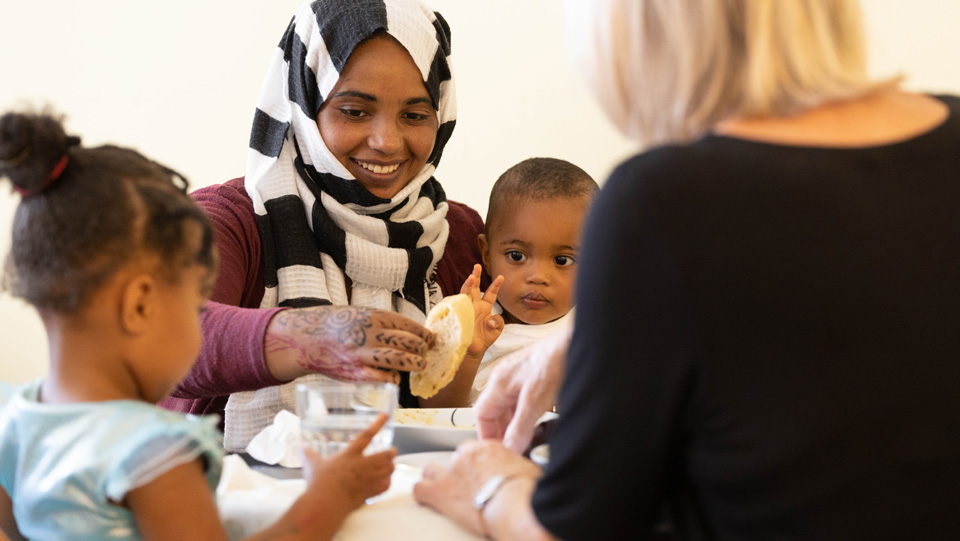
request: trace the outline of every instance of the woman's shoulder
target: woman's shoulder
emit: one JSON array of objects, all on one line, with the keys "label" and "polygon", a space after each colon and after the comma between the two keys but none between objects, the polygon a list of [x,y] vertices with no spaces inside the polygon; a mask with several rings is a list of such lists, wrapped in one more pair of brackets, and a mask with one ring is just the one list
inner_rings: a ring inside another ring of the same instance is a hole
[{"label": "woman's shoulder", "polygon": [[473,255],[473,250],[477,249],[477,236],[483,232],[484,228],[483,220],[477,211],[465,204],[453,201],[448,201],[449,208],[446,217],[449,227],[449,234],[446,249],[456,251],[461,249]]},{"label": "woman's shoulder", "polygon": [[[252,201],[244,186],[244,178],[240,177],[221,184],[217,184],[197,189],[190,194],[210,219],[216,232],[221,251],[226,250],[242,260],[259,261],[259,235],[256,215]],[[234,243],[227,246],[228,241]],[[221,253],[222,258],[227,254]]]},{"label": "woman's shoulder", "polygon": [[244,208],[249,208],[250,212],[253,212],[253,205],[250,197],[246,190],[244,183],[244,177],[239,177],[220,184],[215,184],[199,188],[191,192],[191,196],[203,207],[229,205]]},{"label": "woman's shoulder", "polygon": [[952,113],[956,114],[960,113],[960,96],[951,94],[931,94],[930,96],[944,103],[950,109]]},{"label": "woman's shoulder", "polygon": [[483,221],[478,212],[474,209],[466,204],[450,200],[447,200],[448,208],[447,219],[452,231],[454,227],[461,228],[469,228],[473,230],[482,230],[483,226]]},{"label": "woman's shoulder", "polygon": [[957,126],[960,125],[960,96],[947,94],[938,94],[930,96],[941,102],[947,107],[949,115],[943,126],[947,128],[945,131],[949,131],[952,133],[958,129]]},{"label": "woman's shoulder", "polygon": [[718,166],[726,160],[716,150],[702,141],[698,141],[690,144],[669,144],[650,149],[635,155],[622,162],[613,169],[603,187],[601,194],[610,197],[611,193],[615,199],[639,197],[663,190],[673,190],[689,182],[708,178],[718,173]]},{"label": "woman's shoulder", "polygon": [[448,211],[446,217],[449,227],[449,235],[445,252],[466,252],[472,260],[474,256],[474,250],[477,246],[477,236],[483,232],[484,224],[477,211],[465,204],[453,201],[448,201]]},{"label": "woman's shoulder", "polygon": [[[460,287],[472,269],[474,264],[482,262],[477,241],[478,235],[482,233],[484,227],[482,219],[477,211],[465,204],[447,200],[449,209],[446,218],[449,225],[449,236],[442,256],[437,267],[437,279],[445,296],[457,293]],[[489,285],[489,278],[484,271],[481,282],[482,289]]]}]

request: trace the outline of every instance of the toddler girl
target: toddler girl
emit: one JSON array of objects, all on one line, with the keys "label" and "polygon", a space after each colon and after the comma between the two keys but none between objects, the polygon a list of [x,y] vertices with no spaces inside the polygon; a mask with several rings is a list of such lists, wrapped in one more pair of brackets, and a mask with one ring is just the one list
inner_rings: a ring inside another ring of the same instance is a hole
[{"label": "toddler girl", "polygon": [[[0,419],[0,528],[12,539],[225,539],[212,493],[220,476],[222,453],[216,418],[185,417],[155,407],[189,370],[200,348],[199,316],[214,280],[217,265],[211,227],[203,213],[186,194],[186,181],[175,172],[129,149],[108,146],[85,148],[65,134],[60,121],[49,116],[12,113],[0,116],[0,177],[8,177],[23,198],[14,217],[12,246],[4,278],[5,287],[38,309],[48,336],[51,364],[48,378],[26,386],[12,397]],[[327,460],[305,449],[306,491],[274,525],[256,538],[329,539],[351,510],[388,487],[394,450],[363,457],[363,449],[386,419],[383,415],[343,452]]]}]

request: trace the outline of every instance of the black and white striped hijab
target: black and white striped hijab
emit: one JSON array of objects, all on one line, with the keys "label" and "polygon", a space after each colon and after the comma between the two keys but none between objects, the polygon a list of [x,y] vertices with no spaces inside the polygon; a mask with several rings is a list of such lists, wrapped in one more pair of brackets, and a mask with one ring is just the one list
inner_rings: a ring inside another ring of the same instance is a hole
[{"label": "black and white striped hijab", "polygon": [[[455,125],[456,105],[450,61],[450,32],[444,18],[417,0],[317,0],[305,2],[296,13],[273,56],[257,105],[250,141],[245,184],[256,212],[265,266],[263,308],[279,306],[356,305],[395,311],[422,323],[428,310],[443,297],[432,275],[448,238],[446,194],[432,175]],[[346,169],[323,143],[315,120],[355,47],[376,32],[386,32],[406,48],[420,71],[427,90],[438,112],[439,128],[433,152],[420,172],[390,201],[371,194]],[[239,450],[282,409],[294,409],[293,384],[232,395],[227,405],[224,443],[227,450]],[[345,276],[352,282],[348,298]]]},{"label": "black and white striped hijab", "polygon": [[[455,124],[455,101],[450,61],[449,29],[444,19],[417,0],[318,0],[305,3],[294,17],[276,51],[261,93],[252,130],[245,183],[257,216],[265,262],[265,294],[261,306],[361,305],[395,311],[420,321],[441,295],[430,276],[443,251],[448,232],[445,193],[432,175]],[[439,129],[434,151],[421,171],[390,201],[369,193],[325,147],[315,120],[326,95],[330,93],[354,48],[377,31],[385,31],[407,49],[421,72],[427,91],[437,108]],[[344,282],[344,273],[352,282],[349,303]]]}]

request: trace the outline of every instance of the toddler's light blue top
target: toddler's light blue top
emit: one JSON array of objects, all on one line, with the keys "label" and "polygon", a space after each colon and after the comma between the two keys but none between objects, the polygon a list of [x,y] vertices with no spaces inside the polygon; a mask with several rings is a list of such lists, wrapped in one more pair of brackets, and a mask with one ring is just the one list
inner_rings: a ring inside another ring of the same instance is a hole
[{"label": "toddler's light blue top", "polygon": [[15,517],[21,533],[32,540],[93,539],[140,539],[134,517],[121,503],[129,491],[148,483],[176,466],[202,457],[205,461],[207,480],[212,492],[218,483],[222,464],[221,435],[217,427],[217,416],[188,417],[158,408],[148,403],[128,400],[59,405],[39,403],[40,380],[25,386],[12,396],[0,418],[0,485],[12,499]]}]

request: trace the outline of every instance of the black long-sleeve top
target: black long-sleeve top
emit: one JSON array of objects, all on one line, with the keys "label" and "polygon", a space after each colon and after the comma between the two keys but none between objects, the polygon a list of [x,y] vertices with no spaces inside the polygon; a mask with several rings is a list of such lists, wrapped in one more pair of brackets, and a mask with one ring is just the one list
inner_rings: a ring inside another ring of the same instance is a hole
[{"label": "black long-sleeve top", "polygon": [[550,439],[551,460],[533,498],[538,520],[562,539],[633,539],[646,537],[665,503],[671,506],[682,537],[693,539],[960,539],[960,98],[940,97],[952,109],[949,118],[934,130],[897,144],[855,149],[792,147],[710,135],[690,145],[662,147],[630,159],[615,170],[596,201],[586,226],[576,288],[578,312],[560,404],[561,418]]}]

